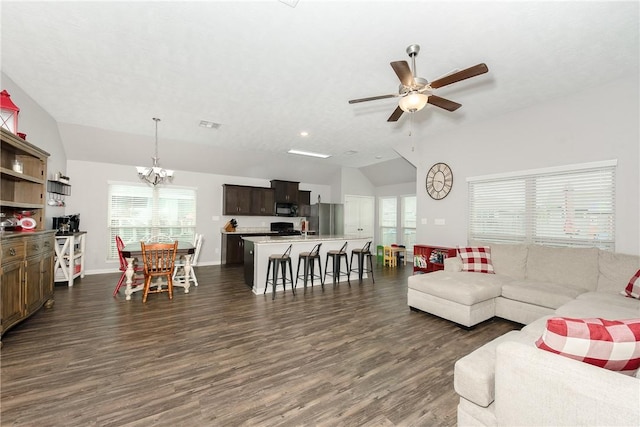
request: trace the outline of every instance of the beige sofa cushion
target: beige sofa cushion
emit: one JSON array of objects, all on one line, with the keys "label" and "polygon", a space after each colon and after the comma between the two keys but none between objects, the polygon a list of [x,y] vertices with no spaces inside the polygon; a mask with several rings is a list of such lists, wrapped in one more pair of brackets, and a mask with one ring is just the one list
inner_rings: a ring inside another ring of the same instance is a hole
[{"label": "beige sofa cushion", "polygon": [[588,292],[578,296],[577,300],[589,301],[600,304],[604,306],[619,307],[626,310],[632,310],[638,315],[634,316],[640,318],[640,300],[624,296],[617,292]]},{"label": "beige sofa cushion", "polygon": [[599,273],[597,287],[597,291],[610,291],[619,292],[623,291],[633,276],[640,268],[640,256],[608,252],[609,251],[600,251],[599,256]]},{"label": "beige sofa cushion", "polygon": [[473,272],[457,272],[437,271],[429,273],[410,276],[408,279],[408,288],[441,298],[468,306],[500,296],[501,290],[503,283],[509,279],[498,275]]},{"label": "beige sofa cushion", "polygon": [[516,279],[525,279],[528,245],[522,244],[500,244],[477,241],[470,241],[469,246],[489,246],[491,249],[491,257],[493,266],[496,274],[504,275]]},{"label": "beige sofa cushion", "polygon": [[532,335],[521,331],[511,331],[485,344],[469,354],[456,361],[454,368],[454,388],[457,393],[464,398],[482,407],[488,407],[494,400],[495,356],[496,347],[501,343],[511,341],[515,341],[534,346],[536,340],[539,336]]},{"label": "beige sofa cushion", "polygon": [[541,282],[545,282],[568,286],[577,289],[596,290],[599,272],[598,248],[577,248],[555,247],[536,245],[529,245],[526,270],[526,279]]},{"label": "beige sofa cushion", "polygon": [[[582,299],[578,298],[563,305],[555,311],[556,315],[564,317],[579,318],[591,318],[595,317],[612,320],[637,318],[640,317],[640,307],[636,305],[623,306],[609,303],[605,300],[594,298],[586,298]],[[620,295],[620,298],[626,298]]]},{"label": "beige sofa cushion", "polygon": [[524,281],[514,281],[503,285],[502,290],[502,296],[509,299],[554,309],[573,300],[579,295],[587,291],[584,289],[581,290],[565,286],[552,283],[540,282],[529,280]]}]

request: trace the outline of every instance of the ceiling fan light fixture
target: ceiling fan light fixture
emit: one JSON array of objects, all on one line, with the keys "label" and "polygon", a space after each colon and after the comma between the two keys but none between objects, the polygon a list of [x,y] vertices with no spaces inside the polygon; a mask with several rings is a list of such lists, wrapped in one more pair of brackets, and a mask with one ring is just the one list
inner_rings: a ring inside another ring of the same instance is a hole
[{"label": "ceiling fan light fixture", "polygon": [[426,105],[428,101],[428,95],[414,91],[401,98],[399,102],[399,107],[405,112],[411,113],[422,110]]}]

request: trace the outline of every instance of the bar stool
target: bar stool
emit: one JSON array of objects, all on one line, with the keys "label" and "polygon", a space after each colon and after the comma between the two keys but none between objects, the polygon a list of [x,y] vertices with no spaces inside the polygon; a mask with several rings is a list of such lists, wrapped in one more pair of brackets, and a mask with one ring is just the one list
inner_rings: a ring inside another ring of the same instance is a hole
[{"label": "bar stool", "polygon": [[[365,244],[363,248],[357,248],[352,250],[350,264],[351,262],[350,272],[358,272],[359,282],[362,282],[364,272],[371,273],[371,278],[375,284],[375,280],[373,274],[372,254],[370,248],[372,242],[370,241]],[[354,255],[357,255],[358,263],[358,268],[356,269],[353,268],[353,259]],[[367,269],[365,265],[366,264],[365,257],[369,262],[369,268]]]},{"label": "bar stool", "polygon": [[[331,250],[327,252],[325,264],[324,282],[326,283],[326,277],[328,273],[333,277],[333,282],[335,286],[337,278],[337,283],[341,282],[340,281],[340,275],[347,275],[348,282],[350,287],[350,280],[348,256],[346,250],[348,242],[345,242],[340,250]],[[347,269],[346,273],[341,270],[340,264],[342,256],[344,258]],[[330,257],[332,261],[332,271],[330,274],[329,272],[328,263]]]},{"label": "bar stool", "polygon": [[[322,287],[324,288],[324,284],[322,275],[321,262],[320,254],[319,254],[322,243],[319,243],[314,246],[310,252],[303,252],[299,253],[299,257],[297,270],[296,277],[296,287],[299,278],[301,277],[299,273],[301,263],[304,263],[303,280],[304,278],[304,288],[306,288],[310,270],[311,284],[312,288],[314,283],[314,278],[320,279]],[[319,274],[314,274],[314,263],[317,259],[317,263],[318,261]]]},{"label": "bar stool", "polygon": [[[272,300],[275,299],[278,276],[278,269],[281,268],[282,272],[282,278],[283,292],[286,288],[286,284],[287,282],[291,284],[293,294],[295,295],[295,287],[293,284],[293,277],[291,260],[290,255],[292,246],[291,244],[283,254],[274,254],[269,256],[269,262],[266,277],[264,295],[266,293],[269,283],[271,283],[273,291]],[[286,267],[287,263],[289,267],[290,279],[286,279]],[[269,276],[272,265],[273,265],[273,276],[270,281]]]}]

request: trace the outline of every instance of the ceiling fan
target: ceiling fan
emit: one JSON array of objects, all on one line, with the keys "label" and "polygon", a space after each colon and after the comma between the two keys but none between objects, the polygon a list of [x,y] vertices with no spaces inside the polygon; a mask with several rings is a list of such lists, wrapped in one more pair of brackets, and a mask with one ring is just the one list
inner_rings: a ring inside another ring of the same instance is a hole
[{"label": "ceiling fan", "polygon": [[433,90],[473,77],[489,72],[488,67],[483,63],[474,66],[460,71],[455,71],[430,82],[423,78],[417,77],[416,72],[415,58],[420,50],[420,46],[415,43],[407,47],[406,51],[412,61],[411,69],[406,61],[397,61],[389,63],[400,80],[399,93],[349,100],[349,104],[389,98],[400,97],[398,106],[387,120],[389,122],[396,122],[404,112],[416,112],[425,107],[427,103],[453,112],[462,106],[459,103],[434,95]]}]

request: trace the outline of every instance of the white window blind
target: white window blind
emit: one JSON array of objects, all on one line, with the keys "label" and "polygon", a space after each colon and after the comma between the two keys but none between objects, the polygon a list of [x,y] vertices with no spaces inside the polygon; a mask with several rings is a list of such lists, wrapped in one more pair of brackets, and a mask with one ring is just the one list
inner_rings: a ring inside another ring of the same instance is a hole
[{"label": "white window blind", "polygon": [[397,242],[397,229],[398,225],[397,216],[397,197],[381,197],[379,200],[379,222],[381,241],[381,245],[390,245]]},{"label": "white window blind", "polygon": [[109,234],[109,259],[117,259],[117,250],[115,244],[115,236],[119,234],[124,242],[132,242],[142,240],[149,236],[163,234],[182,241],[192,242],[195,234],[196,218],[196,190],[192,188],[169,187],[165,188],[156,187],[152,188],[145,185],[119,184],[109,184],[108,220]]},{"label": "white window blind", "polygon": [[593,246],[609,250],[615,250],[615,161],[607,161],[542,170],[531,171],[500,176],[472,178],[468,179],[469,203],[469,239],[493,242],[522,242],[561,246]]},{"label": "white window blind", "polygon": [[406,247],[408,251],[412,252],[416,237],[416,223],[417,201],[416,196],[401,196],[402,224],[402,244]]}]

